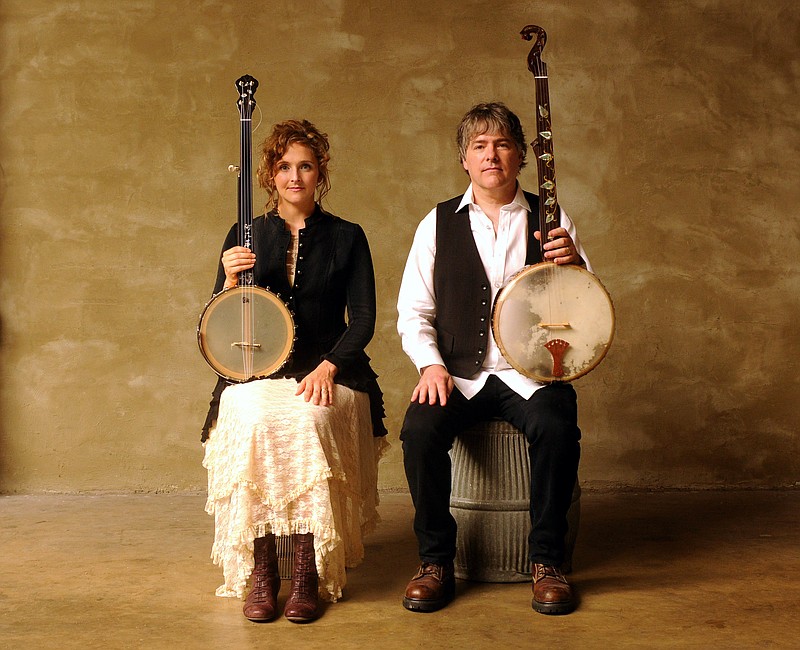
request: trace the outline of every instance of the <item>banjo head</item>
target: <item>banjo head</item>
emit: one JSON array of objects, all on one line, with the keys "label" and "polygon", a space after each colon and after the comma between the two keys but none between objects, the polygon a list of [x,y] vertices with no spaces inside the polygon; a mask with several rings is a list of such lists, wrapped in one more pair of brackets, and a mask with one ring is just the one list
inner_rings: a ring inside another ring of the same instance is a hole
[{"label": "banjo head", "polygon": [[203,356],[216,373],[229,381],[240,383],[269,376],[281,368],[287,361],[292,351],[294,342],[294,322],[291,313],[281,299],[272,292],[257,286],[238,286],[221,292],[214,296],[205,307],[197,328],[198,345]]},{"label": "banjo head", "polygon": [[501,352],[510,365],[523,375],[543,383],[574,380],[595,368],[606,355],[614,335],[615,319],[613,304],[609,295],[596,276],[581,267],[573,265],[558,265],[547,262],[523,268],[499,293],[493,309],[492,320],[492,331]]}]

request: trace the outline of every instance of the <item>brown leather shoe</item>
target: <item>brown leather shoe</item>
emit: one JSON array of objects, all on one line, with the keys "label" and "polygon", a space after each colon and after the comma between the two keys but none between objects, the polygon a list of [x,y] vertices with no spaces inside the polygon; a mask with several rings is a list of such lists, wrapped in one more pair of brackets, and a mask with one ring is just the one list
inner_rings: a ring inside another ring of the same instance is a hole
[{"label": "brown leather shoe", "polygon": [[318,575],[316,567],[313,534],[292,534],[294,549],[294,563],[291,590],[284,611],[285,617],[292,622],[300,623],[310,622],[319,617]]},{"label": "brown leather shoe", "polygon": [[568,614],[574,610],[576,605],[571,588],[563,574],[559,568],[547,565],[533,563],[532,568],[532,589],[533,593],[532,606],[535,611],[545,614]]},{"label": "brown leather shoe", "polygon": [[402,606],[411,611],[428,612],[436,611],[447,605],[455,597],[455,581],[453,565],[452,562],[443,565],[428,563],[422,563],[415,575],[407,586]]},{"label": "brown leather shoe", "polygon": [[277,597],[280,586],[280,580],[274,534],[254,539],[254,555],[255,565],[252,575],[252,588],[245,601],[243,608],[243,613],[245,617],[254,622],[266,622],[274,619],[277,615]]}]

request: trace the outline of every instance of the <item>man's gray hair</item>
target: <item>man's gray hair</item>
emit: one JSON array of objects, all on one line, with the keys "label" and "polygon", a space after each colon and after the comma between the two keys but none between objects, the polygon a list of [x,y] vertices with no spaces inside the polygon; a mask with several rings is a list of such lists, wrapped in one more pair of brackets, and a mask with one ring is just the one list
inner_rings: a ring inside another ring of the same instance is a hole
[{"label": "man's gray hair", "polygon": [[476,104],[465,114],[459,125],[457,133],[457,144],[461,161],[465,160],[467,148],[474,138],[485,133],[500,133],[510,138],[516,145],[521,157],[520,169],[526,165],[527,144],[519,118],[502,103],[498,102]]}]

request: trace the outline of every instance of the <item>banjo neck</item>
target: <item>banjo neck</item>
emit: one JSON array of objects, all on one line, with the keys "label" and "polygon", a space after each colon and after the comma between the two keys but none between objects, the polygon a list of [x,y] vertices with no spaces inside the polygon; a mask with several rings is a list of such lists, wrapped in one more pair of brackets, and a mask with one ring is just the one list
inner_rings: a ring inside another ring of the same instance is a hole
[{"label": "banjo neck", "polygon": [[[253,109],[256,104],[254,95],[259,83],[255,78],[249,75],[245,75],[236,80],[236,86],[239,91],[239,98],[237,102],[240,115],[240,162],[238,172],[238,245],[252,250],[253,208],[252,175],[252,121]],[[239,273],[238,286],[244,286],[249,287],[254,285],[254,271],[250,269]]]},{"label": "banjo neck", "polygon": [[[253,270],[239,272],[236,286],[220,291],[206,304],[197,327],[197,341],[202,355],[214,371],[227,382],[242,383],[271,376],[285,364],[292,353],[295,330],[293,316],[279,296],[266,289],[255,285]],[[229,170],[238,172],[238,245],[253,249],[252,148],[252,111],[256,104],[254,96],[259,81],[246,74],[235,82],[239,94],[238,105],[240,116],[240,166],[230,165]]]},{"label": "banjo neck", "polygon": [[537,108],[536,113],[536,139],[531,144],[536,157],[539,192],[539,228],[542,235],[540,247],[551,237],[552,230],[560,226],[558,211],[554,153],[553,146],[547,65],[540,57],[547,38],[545,30],[535,25],[528,25],[521,32],[522,38],[529,41],[536,37],[536,40],[528,56],[528,68],[534,77]]}]

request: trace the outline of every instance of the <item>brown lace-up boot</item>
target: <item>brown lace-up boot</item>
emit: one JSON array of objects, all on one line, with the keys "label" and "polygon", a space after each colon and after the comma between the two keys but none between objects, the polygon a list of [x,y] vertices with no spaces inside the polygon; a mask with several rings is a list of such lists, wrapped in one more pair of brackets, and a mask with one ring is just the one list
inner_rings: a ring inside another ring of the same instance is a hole
[{"label": "brown lace-up boot", "polygon": [[294,550],[294,561],[293,574],[290,594],[286,603],[284,614],[288,620],[299,623],[313,621],[319,616],[318,584],[318,576],[316,567],[313,534],[292,534]]},{"label": "brown lace-up boot", "polygon": [[252,588],[245,601],[243,608],[244,616],[253,622],[266,622],[274,619],[278,613],[277,598],[280,586],[280,579],[275,541],[275,536],[271,534],[254,540],[254,556],[255,564],[252,576]]},{"label": "brown lace-up boot", "polygon": [[570,614],[575,608],[576,604],[572,590],[561,570],[557,567],[535,563],[532,566],[532,589],[533,593],[532,606],[535,611],[544,614]]},{"label": "brown lace-up boot", "polygon": [[455,596],[455,581],[453,563],[436,564],[423,562],[417,572],[408,585],[403,600],[403,606],[410,611],[421,612],[433,612],[445,607]]}]

